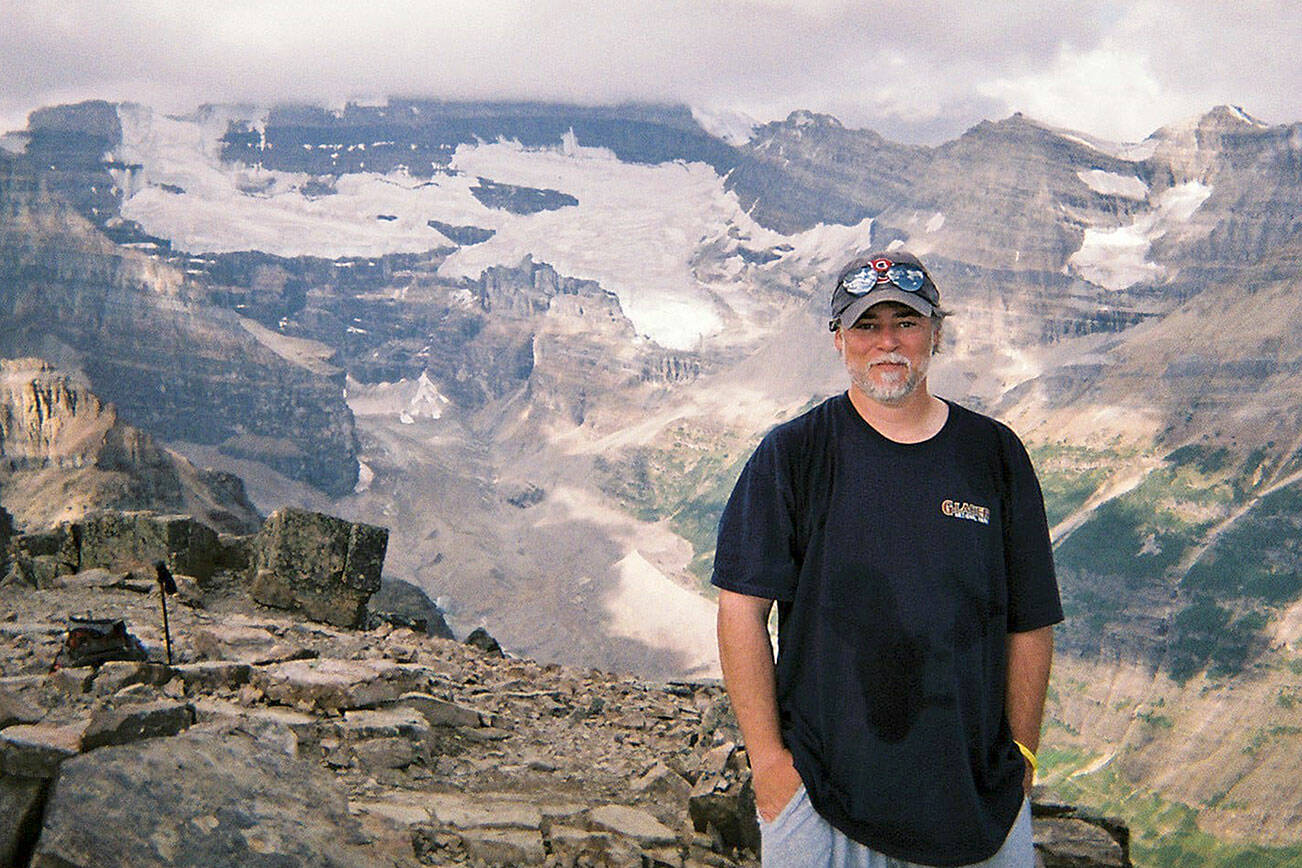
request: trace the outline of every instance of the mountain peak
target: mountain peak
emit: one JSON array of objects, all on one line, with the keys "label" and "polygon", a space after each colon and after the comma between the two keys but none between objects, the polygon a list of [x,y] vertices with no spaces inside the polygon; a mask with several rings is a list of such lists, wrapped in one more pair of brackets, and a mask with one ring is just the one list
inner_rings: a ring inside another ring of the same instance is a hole
[{"label": "mountain peak", "polygon": [[786,125],[802,128],[814,126],[836,129],[842,129],[844,125],[834,116],[802,109],[791,112],[786,120]]},{"label": "mountain peak", "polygon": [[1268,124],[1255,118],[1238,106],[1219,105],[1204,113],[1164,127],[1153,134],[1152,138],[1169,139],[1179,139],[1191,136],[1196,136],[1204,140],[1209,136],[1269,129]]},{"label": "mountain peak", "polygon": [[1261,129],[1268,128],[1268,124],[1250,115],[1239,106],[1229,105],[1218,105],[1202,116],[1198,122],[1198,127],[1202,129],[1213,128],[1224,131],[1247,126]]}]

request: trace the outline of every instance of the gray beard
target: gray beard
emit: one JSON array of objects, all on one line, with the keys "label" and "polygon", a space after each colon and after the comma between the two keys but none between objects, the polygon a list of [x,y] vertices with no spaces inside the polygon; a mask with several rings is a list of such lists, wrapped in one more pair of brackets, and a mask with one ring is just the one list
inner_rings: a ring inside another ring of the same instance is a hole
[{"label": "gray beard", "polygon": [[896,380],[880,384],[872,380],[868,371],[851,371],[851,382],[863,393],[877,402],[887,404],[897,403],[912,395],[927,373],[929,357],[916,369],[902,354],[893,353],[878,360],[903,364],[907,366],[904,376]]}]

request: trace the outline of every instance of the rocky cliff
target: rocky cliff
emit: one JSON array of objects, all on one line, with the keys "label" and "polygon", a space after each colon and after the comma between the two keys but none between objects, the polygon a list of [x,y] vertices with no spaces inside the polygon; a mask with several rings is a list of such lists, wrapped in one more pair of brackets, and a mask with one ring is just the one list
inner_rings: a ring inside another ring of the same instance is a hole
[{"label": "rocky cliff", "polygon": [[258,514],[245,495],[241,479],[216,470],[200,470],[182,457],[157,445],[148,433],[119,421],[114,406],[102,402],[79,376],[62,373],[39,359],[0,360],[0,501],[22,528],[40,528],[100,509],[153,509],[191,513],[219,531],[247,532],[259,524]]},{"label": "rocky cliff", "polygon": [[[293,533],[282,518],[255,537],[228,538],[218,545],[148,532],[176,523],[163,517],[106,514],[64,538],[81,559],[42,573],[36,587],[13,577],[0,588],[0,864],[20,866],[291,864],[301,865],[648,866],[755,866],[756,833],[743,748],[719,686],[706,683],[659,683],[505,657],[492,641],[464,645],[394,625],[395,615],[374,618],[360,629],[343,629],[256,605],[249,591],[268,581],[265,553],[298,547],[301,560],[319,559],[320,535],[334,533],[328,516],[299,516]],[[1128,866],[1125,825],[1044,800],[1036,805],[1036,843],[1046,866]],[[72,613],[122,620],[146,650],[149,660],[112,660],[84,666],[67,656]],[[137,565],[154,557],[173,565],[181,592],[172,598],[167,634],[159,617],[158,584]],[[358,584],[341,575],[320,578],[317,593]],[[21,534],[10,549],[20,559],[41,545]],[[94,537],[95,564],[83,548]]]},{"label": "rocky cliff", "polygon": [[[343,372],[329,365],[329,352],[278,343],[274,337],[245,326],[237,315],[211,307],[182,267],[147,256],[131,245],[144,245],[101,199],[116,186],[103,159],[102,132],[50,131],[38,125],[26,155],[0,154],[0,317],[0,356],[40,356],[68,370],[81,370],[97,393],[115,405],[126,420],[162,437],[216,445],[232,455],[252,456],[293,477],[305,479],[336,495],[348,492],[356,481],[355,432],[343,396]],[[96,191],[93,203],[86,200],[87,190]]]}]

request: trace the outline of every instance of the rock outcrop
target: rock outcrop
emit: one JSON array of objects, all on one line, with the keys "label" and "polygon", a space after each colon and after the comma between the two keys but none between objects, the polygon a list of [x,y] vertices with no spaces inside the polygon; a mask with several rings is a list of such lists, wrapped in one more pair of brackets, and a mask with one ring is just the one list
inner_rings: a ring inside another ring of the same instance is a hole
[{"label": "rock outcrop", "polygon": [[195,515],[216,530],[247,533],[257,527],[259,519],[238,478],[218,471],[198,469],[183,457],[159,446],[149,433],[120,421],[115,407],[100,400],[80,375],[59,370],[38,358],[0,360],[0,497],[21,526],[41,527],[76,518],[98,508],[170,510]]},{"label": "rock outcrop", "polygon": [[[180,264],[160,261],[109,237],[117,204],[106,210],[87,203],[82,213],[69,203],[84,204],[83,186],[107,192],[116,188],[100,148],[88,155],[78,148],[94,148],[100,138],[63,133],[34,136],[25,155],[0,155],[0,314],[0,356],[42,356],[61,366],[81,368],[96,393],[116,406],[125,419],[157,436],[219,447],[230,455],[254,458],[336,495],[349,492],[357,480],[356,439],[352,417],[343,399],[344,372],[313,353],[279,342],[275,334],[248,329],[238,315],[208,306],[205,289]],[[128,235],[127,244],[146,243]],[[62,172],[68,160],[77,168]]]},{"label": "rock outcrop", "polygon": [[161,560],[174,570],[201,583],[208,582],[218,569],[229,569],[248,559],[236,543],[232,552],[231,537],[224,537],[191,517],[182,515],[162,515],[150,512],[119,512],[107,510],[90,514],[80,520],[62,523],[49,530],[18,535],[12,539],[9,551],[10,568],[3,577],[4,583],[43,589],[67,583],[64,577],[74,574],[86,575],[96,569],[107,580],[110,570],[136,573],[135,582],[151,587],[154,573],[151,564]]},{"label": "rock outcrop", "polygon": [[[261,607],[247,593],[251,568],[223,566],[170,612],[175,663],[117,661],[52,671],[69,612],[87,610],[124,619],[157,662],[164,642],[155,599],[121,572],[113,582],[76,572],[40,589],[12,582],[0,587],[0,864],[27,866],[283,865],[658,866],[756,866],[757,831],[744,749],[720,685],[709,683],[647,683],[634,678],[539,664],[381,622],[369,630],[346,629]],[[1127,866],[1124,827],[1048,806],[1035,823],[1047,866]],[[142,516],[123,516],[114,527],[141,527]],[[298,536],[301,556],[314,545],[310,536]]]},{"label": "rock outcrop", "polygon": [[307,617],[340,626],[360,626],[364,618],[367,600],[380,588],[380,579],[388,538],[388,529],[366,524],[352,523],[329,516],[293,508],[283,508],[273,513],[264,524],[254,544],[255,558],[250,592],[255,601],[278,608],[302,610]]}]

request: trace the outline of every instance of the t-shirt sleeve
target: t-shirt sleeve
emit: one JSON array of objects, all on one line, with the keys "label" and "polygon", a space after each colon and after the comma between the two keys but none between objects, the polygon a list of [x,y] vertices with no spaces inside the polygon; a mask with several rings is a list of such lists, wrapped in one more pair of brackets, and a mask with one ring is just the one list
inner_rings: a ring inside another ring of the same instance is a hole
[{"label": "t-shirt sleeve", "polygon": [[712,582],[717,587],[747,595],[790,602],[794,597],[799,570],[795,499],[791,471],[776,431],[769,433],[746,464],[725,507],[719,526]]},{"label": "t-shirt sleeve", "polygon": [[1042,493],[1026,448],[1011,430],[1001,426],[1005,476],[1005,501],[1004,519],[1005,553],[1009,586],[1008,632],[1024,632],[1060,622],[1063,617]]}]

